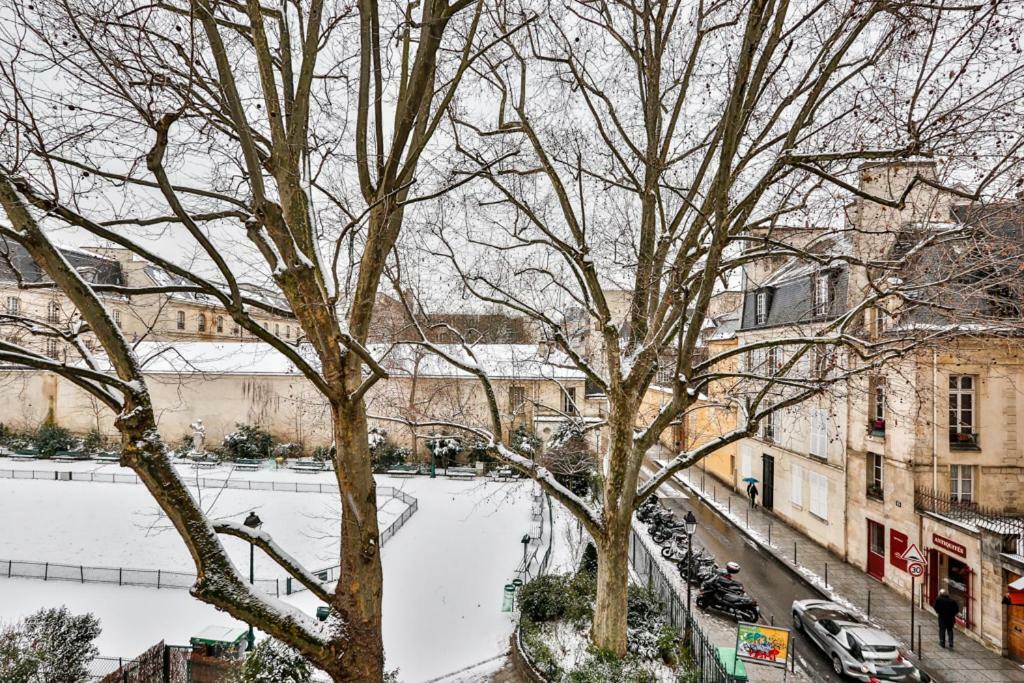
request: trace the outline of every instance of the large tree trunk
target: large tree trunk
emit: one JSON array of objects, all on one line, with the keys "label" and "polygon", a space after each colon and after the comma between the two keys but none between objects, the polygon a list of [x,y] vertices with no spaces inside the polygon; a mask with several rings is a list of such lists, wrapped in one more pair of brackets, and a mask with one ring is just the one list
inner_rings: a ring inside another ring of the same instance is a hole
[{"label": "large tree trunk", "polygon": [[336,474],[341,493],[341,569],[332,607],[342,621],[344,647],[338,654],[338,669],[329,671],[336,682],[377,682],[383,679],[384,660],[381,625],[382,575],[377,518],[376,492],[368,446],[365,407],[361,400],[335,407],[333,414],[336,445]]},{"label": "large tree trunk", "polygon": [[612,518],[606,518],[604,539],[595,539],[598,553],[597,589],[592,631],[592,639],[595,646],[620,657],[626,655],[627,635],[627,619],[629,567],[628,544],[631,514],[627,509]]}]

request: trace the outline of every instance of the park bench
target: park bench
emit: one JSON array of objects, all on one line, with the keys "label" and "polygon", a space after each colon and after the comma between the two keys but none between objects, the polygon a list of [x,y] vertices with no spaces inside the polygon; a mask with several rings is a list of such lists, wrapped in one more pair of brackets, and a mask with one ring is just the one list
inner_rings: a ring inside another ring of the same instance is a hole
[{"label": "park bench", "polygon": [[415,465],[398,465],[386,471],[389,476],[398,477],[410,477],[419,475],[420,473],[419,467]]},{"label": "park bench", "polygon": [[261,460],[253,459],[239,458],[234,461],[234,466],[236,470],[245,471],[258,471],[262,466]]},{"label": "park bench", "polygon": [[52,458],[55,462],[60,462],[64,463],[90,460],[90,456],[85,452],[81,450],[75,450],[71,451],[57,451]]},{"label": "park bench", "polygon": [[202,457],[194,459],[191,468],[194,469],[211,469],[219,466],[219,461],[213,458]]},{"label": "park bench", "polygon": [[301,473],[319,473],[324,471],[324,464],[325,463],[313,460],[299,460],[289,465],[288,469]]},{"label": "park bench", "polygon": [[22,447],[18,448],[15,448],[13,455],[10,456],[11,460],[18,461],[27,461],[36,459],[40,457],[40,453],[38,449],[27,447]]},{"label": "park bench", "polygon": [[491,478],[493,481],[504,482],[512,481],[518,478],[518,474],[509,468],[499,468],[491,472]]},{"label": "park bench", "polygon": [[119,463],[120,459],[119,454],[107,451],[103,451],[96,454],[92,459],[98,462],[111,463]]},{"label": "park bench", "polygon": [[450,479],[456,479],[471,480],[475,478],[476,472],[474,468],[460,467],[451,467],[446,470],[446,477]]}]

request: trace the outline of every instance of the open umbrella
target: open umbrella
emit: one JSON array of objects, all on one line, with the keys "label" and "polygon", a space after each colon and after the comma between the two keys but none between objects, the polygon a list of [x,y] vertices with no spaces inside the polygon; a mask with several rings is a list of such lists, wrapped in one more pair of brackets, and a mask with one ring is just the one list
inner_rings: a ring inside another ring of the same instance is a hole
[{"label": "open umbrella", "polygon": [[741,480],[748,483],[757,483],[760,481],[755,477],[749,476],[744,478]]}]

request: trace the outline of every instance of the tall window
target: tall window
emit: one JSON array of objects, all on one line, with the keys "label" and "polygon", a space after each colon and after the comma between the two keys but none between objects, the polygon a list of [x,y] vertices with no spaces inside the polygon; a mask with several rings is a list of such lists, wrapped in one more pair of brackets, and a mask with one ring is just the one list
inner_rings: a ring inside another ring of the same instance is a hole
[{"label": "tall window", "polygon": [[47,308],[47,321],[50,323],[59,323],[61,310],[60,305],[56,302],[50,302]]},{"label": "tall window", "polygon": [[767,320],[768,309],[767,305],[768,301],[768,297],[767,292],[758,292],[755,297],[755,324],[760,325],[764,324]]},{"label": "tall window", "polygon": [[276,322],[274,325],[274,332],[275,336],[280,336],[280,325]]},{"label": "tall window", "polygon": [[46,344],[46,355],[51,358],[56,360],[59,356],[59,346],[57,340],[52,338],[48,338]]},{"label": "tall window", "polygon": [[811,417],[810,454],[822,458],[827,458],[828,452],[828,433],[827,418],[828,414],[825,409],[811,409]]},{"label": "tall window", "polygon": [[562,412],[569,415],[578,415],[578,410],[576,402],[576,388],[564,388],[562,396]]},{"label": "tall window", "polygon": [[973,503],[973,494],[974,466],[968,465],[950,465],[950,489],[951,499],[963,503]]},{"label": "tall window", "polygon": [[10,296],[6,298],[6,311],[8,314],[15,315],[19,314],[20,310],[20,299],[17,297]]},{"label": "tall window", "polygon": [[867,472],[867,494],[880,500],[883,496],[884,455],[876,453],[868,453]]},{"label": "tall window", "polygon": [[976,426],[976,377],[971,375],[950,375],[949,380],[949,435],[950,443],[963,446],[970,446],[975,444]]},{"label": "tall window", "polygon": [[223,316],[216,316],[216,333],[223,333],[224,329],[224,320]]},{"label": "tall window", "polygon": [[869,426],[868,424],[869,432],[874,436],[884,436],[886,424],[885,421],[885,408],[886,404],[885,385],[884,379],[880,377],[872,377],[869,381],[869,404],[868,408]]},{"label": "tall window", "polygon": [[509,412],[512,414],[517,414],[522,410],[525,404],[525,388],[521,386],[509,386]]},{"label": "tall window", "polygon": [[232,335],[237,336],[241,336],[241,330],[240,326],[236,323],[232,325]]},{"label": "tall window", "polygon": [[762,436],[765,441],[773,442],[775,438],[775,412],[771,410],[764,418],[762,422]]},{"label": "tall window", "polygon": [[770,347],[766,349],[766,371],[769,376],[773,376],[778,372],[780,365],[780,353],[778,347]]},{"label": "tall window", "polygon": [[185,324],[186,316],[184,311],[177,311],[176,316],[176,330],[185,330]]},{"label": "tall window", "polygon": [[793,462],[792,469],[790,487],[790,501],[793,506],[799,508],[803,508],[803,468],[799,463]]},{"label": "tall window", "polygon": [[285,338],[290,340],[291,336],[291,326],[286,324],[285,329]]},{"label": "tall window", "polygon": [[200,313],[197,317],[197,330],[200,332],[206,332],[206,318],[204,314]]},{"label": "tall window", "polygon": [[813,310],[814,316],[819,317],[827,316],[830,310],[830,280],[828,272],[824,273],[819,273],[814,276],[813,305]]},{"label": "tall window", "polygon": [[113,321],[119,330],[122,326],[122,312],[118,309],[114,309],[112,313],[113,315]]}]

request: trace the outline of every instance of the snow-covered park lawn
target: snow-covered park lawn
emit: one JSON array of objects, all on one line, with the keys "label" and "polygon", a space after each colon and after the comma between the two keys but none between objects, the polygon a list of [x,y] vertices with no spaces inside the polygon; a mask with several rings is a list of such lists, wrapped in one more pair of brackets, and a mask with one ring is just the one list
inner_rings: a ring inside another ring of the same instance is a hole
[{"label": "snow-covered park lawn", "polygon": [[[389,667],[400,667],[405,683],[417,683],[497,655],[506,649],[513,625],[510,615],[501,612],[502,590],[522,556],[521,538],[530,528],[530,483],[504,484],[420,478],[399,479],[383,476],[377,484],[401,489],[419,500],[419,510],[383,549],[385,590],[384,635]],[[140,485],[0,479],[0,513],[7,522],[0,529],[0,557],[77,564],[191,570],[183,545],[172,530],[159,531],[154,505]],[[65,604],[75,611],[91,611],[101,619],[104,630],[97,643],[104,655],[133,656],[155,642],[186,643],[190,635],[209,624],[231,625],[232,618],[190,598],[187,591],[0,578],[0,622],[17,619],[40,607]],[[332,494],[319,494],[202,489],[203,502],[215,515],[239,520],[255,509],[269,531],[291,552],[313,568],[334,564],[337,551],[337,505]],[[265,470],[253,473],[230,473],[232,478],[331,483],[334,475]],[[34,462],[9,464],[26,469],[97,470],[96,464],[65,465]],[[247,573],[248,545],[225,539],[239,567]],[[281,598],[312,614],[317,602],[306,592]],[[276,568],[257,554],[256,576],[280,576]],[[382,504],[382,527],[403,510],[401,504]],[[203,477],[226,477],[226,472],[202,472]],[[103,472],[125,471],[108,464]]]}]

